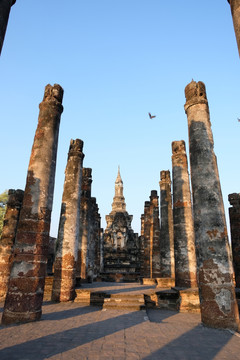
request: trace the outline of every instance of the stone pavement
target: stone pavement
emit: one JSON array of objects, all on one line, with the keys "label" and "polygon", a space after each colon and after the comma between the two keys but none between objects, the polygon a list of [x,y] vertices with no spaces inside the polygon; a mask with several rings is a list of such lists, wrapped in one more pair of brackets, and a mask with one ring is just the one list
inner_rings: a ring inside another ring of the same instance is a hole
[{"label": "stone pavement", "polygon": [[84,359],[99,360],[104,359],[109,360],[162,359],[166,360],[185,359],[193,360],[202,359],[206,360],[219,359],[235,360],[240,359],[240,339],[239,334],[235,335],[226,330],[218,330],[206,328],[201,325],[199,314],[188,314],[171,311],[157,310],[137,311],[132,312],[121,310],[103,310],[97,307],[82,306],[76,303],[60,303],[44,302],[42,321],[4,327],[0,325],[0,360],[41,360],[46,359],[57,360]]}]

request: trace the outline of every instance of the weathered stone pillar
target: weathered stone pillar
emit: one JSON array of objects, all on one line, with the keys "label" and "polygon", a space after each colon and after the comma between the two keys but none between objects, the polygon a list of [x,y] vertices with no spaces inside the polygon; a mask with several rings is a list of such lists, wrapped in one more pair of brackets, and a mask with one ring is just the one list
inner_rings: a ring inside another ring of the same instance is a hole
[{"label": "weathered stone pillar", "polygon": [[19,220],[14,251],[14,260],[11,272],[2,320],[3,324],[34,321],[40,319],[46,270],[46,266],[48,250],[50,224],[53,198],[54,185],[58,138],[60,119],[63,108],[62,104],[63,90],[60,86],[55,84],[54,86],[48,85],[46,86],[43,100],[39,106],[40,110],[38,123],[31,154],[23,202]]},{"label": "weathered stone pillar", "polygon": [[160,211],[161,217],[160,240],[160,253],[161,273],[161,277],[166,278],[175,278],[175,271],[174,248],[174,243],[173,220],[172,199],[171,190],[171,186],[170,171],[160,171],[160,177],[161,181],[159,182],[160,188]]},{"label": "weathered stone pillar", "polygon": [[188,288],[197,286],[197,267],[196,262],[195,241],[193,221],[189,179],[187,159],[184,141],[174,141],[172,144],[172,165],[173,187],[173,212],[174,234],[175,273],[175,283],[177,287],[186,287]]},{"label": "weathered stone pillar", "polygon": [[151,226],[150,207],[150,201],[145,201],[144,208],[144,250],[143,269],[143,277],[145,278],[149,278],[150,276],[150,258],[151,254],[150,249],[151,245],[150,244],[150,232]]},{"label": "weathered stone pillar", "polygon": [[233,282],[233,270],[227,233],[224,209],[216,158],[213,147],[213,138],[211,128],[208,104],[205,87],[204,83],[193,81],[185,87],[186,102],[185,109],[188,120],[191,174],[196,250],[199,275],[199,281],[201,308],[201,315],[203,323],[211,327],[228,328],[236,329],[238,327],[239,317]]},{"label": "weathered stone pillar", "polygon": [[236,38],[239,52],[239,56],[240,54],[240,0],[228,0],[229,4],[230,4],[233,21]]},{"label": "weathered stone pillar", "polygon": [[10,273],[12,261],[13,246],[14,246],[17,227],[19,219],[19,215],[22,204],[24,192],[21,190],[16,190],[10,189],[8,192],[8,199],[7,206],[5,214],[3,227],[2,234],[0,242],[0,299],[2,300],[5,298],[7,290]]},{"label": "weathered stone pillar", "polygon": [[96,198],[91,196],[89,206],[89,223],[88,221],[89,235],[88,248],[87,255],[88,259],[87,276],[90,281],[92,281],[96,278],[97,274],[97,265],[98,247],[99,245],[98,240],[98,208],[96,202]]},{"label": "weathered stone pillar", "polygon": [[143,277],[144,275],[144,214],[142,214],[141,217],[141,235],[139,236],[139,240],[140,248],[139,253],[140,271],[140,277]]},{"label": "weathered stone pillar", "polygon": [[82,152],[83,145],[83,141],[78,139],[74,140],[71,140],[70,145],[67,164],[65,172],[65,176],[64,189],[62,198],[62,202],[60,219],[57,242],[54,266],[54,277],[52,293],[52,301],[70,301],[74,299],[75,295],[76,269],[76,264],[78,253],[79,227],[80,207],[82,171],[82,164],[84,156]]},{"label": "weathered stone pillar", "polygon": [[160,277],[160,229],[159,212],[158,197],[156,189],[151,191],[150,202],[150,214],[151,218],[150,237],[150,277],[152,278],[156,278]]},{"label": "weathered stone pillar", "polygon": [[89,234],[89,212],[91,195],[92,173],[92,168],[83,168],[82,179],[81,199],[80,214],[80,219],[79,242],[79,248],[78,252],[79,256],[78,265],[80,276],[82,281],[87,281],[88,259]]},{"label": "weathered stone pillar", "polygon": [[7,26],[9,17],[10,9],[11,11],[11,6],[15,4],[16,0],[1,0],[0,3],[0,55],[1,53],[3,44]]},{"label": "weathered stone pillar", "polygon": [[231,229],[231,241],[232,247],[233,263],[235,275],[236,288],[240,288],[240,194],[238,193],[233,193],[228,195],[228,199],[232,207],[229,208],[230,225]]}]

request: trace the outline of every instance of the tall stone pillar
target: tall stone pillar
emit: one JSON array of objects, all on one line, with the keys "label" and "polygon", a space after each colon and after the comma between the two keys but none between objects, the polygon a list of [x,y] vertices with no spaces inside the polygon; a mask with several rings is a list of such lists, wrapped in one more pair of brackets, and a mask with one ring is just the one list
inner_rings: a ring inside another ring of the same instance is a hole
[{"label": "tall stone pillar", "polygon": [[185,109],[187,115],[188,121],[190,156],[191,174],[195,235],[199,280],[201,311],[202,320],[204,324],[211,327],[228,328],[236,329],[238,327],[239,317],[233,282],[233,270],[227,233],[224,209],[217,164],[215,153],[210,121],[209,110],[205,87],[204,83],[193,81],[185,87],[186,102]]},{"label": "tall stone pillar", "polygon": [[1,238],[0,243],[0,299],[4,299],[6,295],[10,273],[12,261],[13,246],[14,246],[17,227],[19,219],[19,215],[22,204],[24,192],[21,190],[16,190],[10,189],[8,192],[8,199],[6,211],[4,219],[3,229]]},{"label": "tall stone pillar", "polygon": [[83,145],[83,141],[77,139],[75,140],[71,140],[70,145],[67,164],[65,172],[65,176],[64,189],[62,198],[62,202],[60,219],[57,242],[54,266],[54,276],[52,294],[52,301],[70,301],[74,299],[75,295],[76,269],[76,264],[78,253],[79,227],[80,207],[81,186],[82,174],[82,164],[84,156],[82,152]]},{"label": "tall stone pillar", "polygon": [[231,229],[231,235],[232,253],[235,276],[236,287],[240,289],[240,194],[238,193],[233,193],[228,195],[228,199],[232,207],[229,208],[230,225]]},{"label": "tall stone pillar", "polygon": [[144,278],[148,278],[151,276],[150,271],[150,261],[151,253],[150,234],[151,225],[150,208],[150,201],[145,201],[144,208],[144,250],[143,269],[143,276]]},{"label": "tall stone pillar", "polygon": [[173,187],[173,212],[174,234],[175,273],[175,283],[177,287],[185,287],[189,288],[193,287],[197,287],[197,268],[196,261],[195,242],[192,209],[190,190],[188,169],[187,158],[185,148],[185,141],[174,141],[172,144],[172,165]]},{"label": "tall stone pillar", "polygon": [[144,275],[144,214],[142,214],[141,217],[141,234],[139,238],[140,249],[139,252],[140,271],[140,277],[143,277]]},{"label": "tall stone pillar", "polygon": [[53,198],[59,127],[61,114],[63,110],[62,102],[63,94],[63,90],[60,86],[55,84],[54,86],[48,85],[46,86],[43,100],[39,106],[40,110],[37,128],[32,149],[22,207],[19,220],[14,251],[14,260],[11,272],[2,320],[3,324],[40,320],[41,312],[48,251],[49,237],[49,232]]},{"label": "tall stone pillar", "polygon": [[11,6],[15,4],[16,0],[1,0],[0,3],[0,55],[1,53],[3,44],[7,26],[9,17],[10,9],[11,11]]},{"label": "tall stone pillar", "polygon": [[159,183],[160,187],[160,206],[161,222],[160,235],[160,253],[161,273],[161,277],[166,278],[175,278],[175,271],[174,248],[174,243],[173,220],[172,200],[171,189],[171,184],[170,171],[160,171],[160,179],[161,179]]},{"label": "tall stone pillar", "polygon": [[88,256],[89,236],[90,235],[89,228],[89,217],[90,203],[91,195],[92,173],[92,168],[83,168],[82,179],[82,192],[81,196],[80,217],[79,243],[79,250],[78,252],[79,256],[78,265],[80,276],[82,281],[87,281],[88,260]]},{"label": "tall stone pillar", "polygon": [[228,0],[229,4],[230,4],[233,21],[236,38],[238,47],[239,54],[240,56],[240,0]]},{"label": "tall stone pillar", "polygon": [[151,191],[150,202],[150,215],[151,219],[150,236],[150,277],[152,278],[156,278],[160,277],[160,231],[159,212],[158,197],[156,189]]}]

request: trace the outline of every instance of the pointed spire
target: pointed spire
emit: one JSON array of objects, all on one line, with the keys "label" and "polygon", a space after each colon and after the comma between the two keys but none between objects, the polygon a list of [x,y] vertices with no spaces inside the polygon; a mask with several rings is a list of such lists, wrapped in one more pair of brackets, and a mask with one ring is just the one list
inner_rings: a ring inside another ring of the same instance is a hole
[{"label": "pointed spire", "polygon": [[113,199],[112,210],[112,211],[116,211],[125,212],[126,210],[125,197],[124,199],[123,192],[123,182],[120,173],[120,166],[118,166],[118,172],[117,177],[115,183],[115,195]]},{"label": "pointed spire", "polygon": [[118,172],[117,177],[115,183],[115,184],[120,183],[122,183],[123,185],[123,183],[120,173],[120,167],[118,164]]}]

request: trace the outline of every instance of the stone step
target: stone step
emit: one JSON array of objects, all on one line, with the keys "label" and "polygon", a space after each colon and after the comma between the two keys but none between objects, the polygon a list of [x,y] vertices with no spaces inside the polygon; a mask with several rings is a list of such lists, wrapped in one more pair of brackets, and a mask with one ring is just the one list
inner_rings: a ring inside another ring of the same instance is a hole
[{"label": "stone step", "polygon": [[89,305],[96,306],[102,306],[104,302],[105,297],[106,297],[109,295],[103,292],[91,292],[90,290],[76,289],[75,288],[76,296],[73,302],[81,303],[82,305],[91,306]]},{"label": "stone step", "polygon": [[142,294],[110,294],[110,298],[104,298],[103,309],[125,309],[133,311],[136,311],[145,309],[145,304],[144,295]]},{"label": "stone step", "polygon": [[145,304],[132,303],[116,302],[105,302],[104,300],[103,309],[125,310],[134,311],[145,310]]}]

